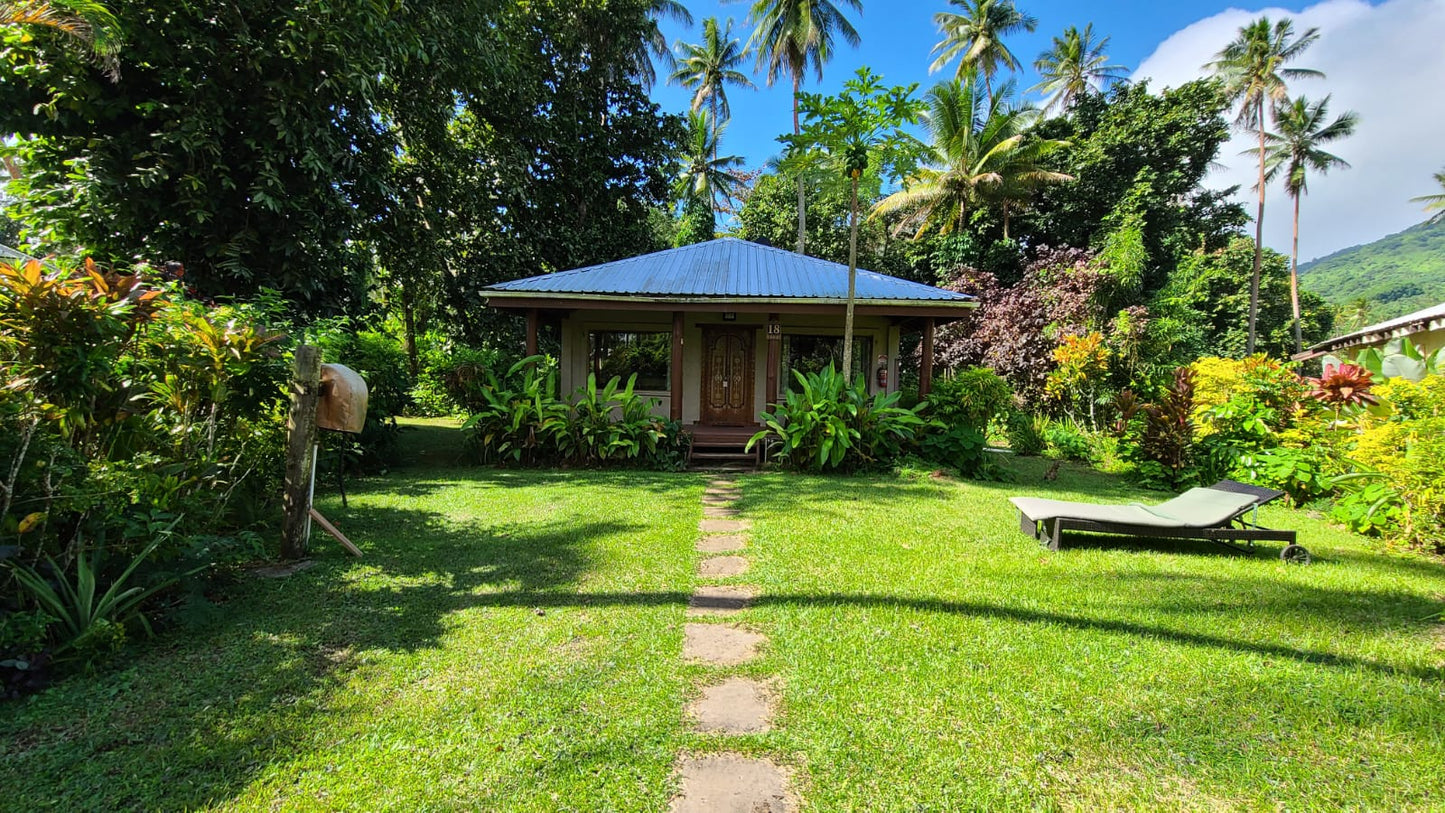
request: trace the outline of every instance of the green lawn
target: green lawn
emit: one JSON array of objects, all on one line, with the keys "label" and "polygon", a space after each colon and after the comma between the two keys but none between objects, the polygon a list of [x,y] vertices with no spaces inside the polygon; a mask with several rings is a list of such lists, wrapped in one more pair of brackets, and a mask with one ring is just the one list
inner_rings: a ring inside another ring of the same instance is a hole
[{"label": "green lawn", "polygon": [[1040,483],[1041,466],[1021,460],[1013,486],[887,476],[847,479],[773,474],[741,477],[743,514],[753,519],[752,571],[735,580],[759,585],[763,597],[738,620],[771,638],[763,659],[739,670],[772,681],[783,707],[774,732],[725,742],[686,733],[682,708],[698,683],[720,672],[680,663],[681,632],[697,556],[692,550],[703,478],[687,474],[504,472],[446,467],[454,441],[435,425],[407,434],[423,465],[352,484],[350,509],[327,497],[320,506],[368,552],[359,562],[318,537],[319,566],[283,580],[242,579],[215,616],[137,648],[127,662],[0,709],[0,806],[77,808],[665,810],[669,771],[678,752],[735,749],[764,754],[789,766],[810,809],[1127,808],[1428,808],[1445,806],[1445,633],[1429,617],[1445,597],[1445,568],[1435,562],[1371,553],[1368,543],[1295,511],[1266,510],[1267,523],[1299,529],[1317,561],[1306,568],[1194,546],[1080,546],[1050,554],[1019,533],[1006,495],[1022,493],[1105,500],[1141,498],[1118,479],[1065,467],[1056,483]]}]

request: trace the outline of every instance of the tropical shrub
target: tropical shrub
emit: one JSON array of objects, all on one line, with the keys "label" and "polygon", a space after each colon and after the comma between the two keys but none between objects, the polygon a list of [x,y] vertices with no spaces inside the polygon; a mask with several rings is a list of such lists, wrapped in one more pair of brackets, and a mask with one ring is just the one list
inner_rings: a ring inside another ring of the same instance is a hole
[{"label": "tropical shrub", "polygon": [[772,436],[778,443],[772,450],[773,459],[788,467],[811,472],[856,470],[881,465],[896,459],[924,427],[925,421],[919,414],[921,408],[905,409],[898,406],[899,393],[869,394],[863,381],[850,382],[831,365],[816,373],[793,372],[799,386],[788,391],[784,400],[762,416],[765,428],[750,439],[748,449]]},{"label": "tropical shrub", "polygon": [[1379,402],[1359,415],[1359,427],[1347,457],[1360,474],[1340,478],[1347,494],[1336,505],[1335,516],[1358,530],[1377,532],[1400,544],[1434,550],[1445,549],[1445,464],[1445,376],[1430,375],[1417,382],[1404,377],[1393,377],[1372,389]]},{"label": "tropical shrub", "polygon": [[1049,422],[1047,418],[1032,414],[1026,410],[1017,408],[1010,411],[1006,418],[1006,433],[1010,449],[1018,455],[1035,456],[1045,453],[1047,446],[1045,432]]},{"label": "tropical shrub", "polygon": [[[49,652],[86,648],[104,636],[73,620],[83,616],[116,624],[177,573],[253,554],[255,538],[242,530],[271,513],[283,465],[286,363],[283,336],[273,329],[270,305],[210,307],[185,298],[174,285],[141,268],[137,273],[117,273],[87,261],[78,267],[0,263],[0,360],[6,376],[0,391],[0,557],[12,566],[0,570],[0,611],[23,618],[41,610],[51,619],[41,646]],[[124,583],[125,589],[109,593],[126,612],[75,615],[87,601],[94,611],[112,586]],[[74,603],[66,610],[49,602],[43,586]],[[0,650],[0,660],[14,661],[15,651]],[[119,641],[120,626],[104,634]]]},{"label": "tropical shrub", "polygon": [[1072,420],[1048,421],[1044,431],[1046,445],[1046,456],[1058,459],[1087,462],[1091,461],[1094,444],[1088,431]]},{"label": "tropical shrub", "polygon": [[326,434],[328,447],[338,449],[347,463],[364,471],[380,471],[396,464],[400,458],[399,431],[396,418],[410,410],[414,383],[405,351],[399,339],[383,331],[361,328],[359,321],[344,316],[315,322],[306,331],[306,340],[320,348],[324,362],[345,365],[360,375],[368,385],[368,400],[366,420],[359,435]]},{"label": "tropical shrub", "polygon": [[630,465],[667,470],[680,468],[686,463],[686,437],[679,422],[655,416],[658,400],[639,396],[634,391],[635,375],[624,386],[616,376],[599,388],[594,375],[568,401],[557,397],[557,372],[555,359],[535,355],[515,363],[501,379],[489,370],[484,373],[487,383],[474,390],[480,405],[463,425],[483,462],[492,464],[605,466]]},{"label": "tropical shrub", "polygon": [[1013,403],[1013,393],[1007,382],[990,369],[982,367],[965,367],[948,376],[935,381],[928,396],[927,414],[950,427],[968,427],[981,434],[986,434],[991,424],[1006,417]]},{"label": "tropical shrub", "polygon": [[1174,383],[1164,391],[1156,404],[1143,403],[1129,390],[1122,391],[1115,402],[1119,415],[1115,430],[1124,448],[1124,455],[1135,467],[1135,475],[1146,485],[1177,490],[1196,484],[1199,478],[1193,459],[1194,429],[1191,416],[1195,408],[1193,380],[1195,373],[1187,366],[1175,370]]},{"label": "tropical shrub", "polygon": [[1068,335],[1063,338],[1052,354],[1056,367],[1048,374],[1044,392],[1058,404],[1071,421],[1077,420],[1081,411],[1087,414],[1090,427],[1098,428],[1097,407],[1101,390],[1107,386],[1111,356],[1102,333],[1095,331],[1082,335]]}]

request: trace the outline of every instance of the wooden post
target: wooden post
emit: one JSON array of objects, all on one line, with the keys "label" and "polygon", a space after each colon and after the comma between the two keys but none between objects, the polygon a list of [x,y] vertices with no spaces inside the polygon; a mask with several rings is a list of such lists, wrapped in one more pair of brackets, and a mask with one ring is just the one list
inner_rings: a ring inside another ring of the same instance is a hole
[{"label": "wooden post", "polygon": [[539,312],[537,308],[528,309],[526,317],[527,321],[526,326],[526,355],[530,357],[538,354],[538,340]]},{"label": "wooden post", "polygon": [[769,406],[778,402],[779,396],[779,383],[781,343],[782,335],[778,313],[769,313],[768,317],[767,330],[767,364],[765,382],[765,403]]},{"label": "wooden post", "polygon": [[926,397],[931,391],[931,385],[933,374],[935,320],[930,317],[924,319],[921,353],[920,375],[918,390],[920,397]]},{"label": "wooden post", "polygon": [[684,312],[673,312],[671,364],[670,419],[681,422],[683,415],[683,346]]},{"label": "wooden post", "polygon": [[321,363],[318,347],[299,345],[295,351],[291,391],[293,401],[288,422],[288,440],[283,502],[284,515],[281,553],[282,559],[297,559],[306,555],[313,468],[317,435],[316,418],[320,387]]}]

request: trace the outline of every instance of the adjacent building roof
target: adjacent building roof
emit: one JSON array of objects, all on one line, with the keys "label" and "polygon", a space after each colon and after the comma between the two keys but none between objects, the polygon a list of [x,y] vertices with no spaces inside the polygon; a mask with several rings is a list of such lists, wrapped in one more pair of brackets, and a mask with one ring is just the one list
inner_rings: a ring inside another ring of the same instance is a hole
[{"label": "adjacent building roof", "polygon": [[[735,238],[723,238],[585,268],[541,275],[491,286],[484,290],[489,299],[528,298],[602,298],[614,300],[687,301],[769,301],[790,300],[820,304],[835,304],[847,301],[848,267],[839,264]],[[855,301],[860,303],[968,308],[977,303],[968,295],[860,269],[856,277]]]},{"label": "adjacent building roof", "polygon": [[1393,338],[1439,329],[1445,326],[1445,302],[1435,306],[1360,329],[1351,333],[1336,337],[1312,346],[1309,350],[1316,353],[1329,352],[1359,346],[1383,342]]}]

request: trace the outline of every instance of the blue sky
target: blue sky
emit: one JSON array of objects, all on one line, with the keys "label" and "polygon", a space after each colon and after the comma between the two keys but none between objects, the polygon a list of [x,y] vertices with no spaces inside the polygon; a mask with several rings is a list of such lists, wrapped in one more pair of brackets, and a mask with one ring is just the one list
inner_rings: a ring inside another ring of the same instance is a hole
[{"label": "blue sky", "polygon": [[[1134,69],[1168,36],[1199,20],[1231,7],[1228,2],[1107,2],[1081,3],[1076,0],[1025,0],[1018,5],[1039,20],[1037,32],[1013,37],[1006,42],[1026,68],[1020,86],[1025,90],[1037,81],[1031,63],[1066,26],[1093,23],[1096,33],[1110,37],[1110,60]],[[841,46],[824,70],[823,83],[810,80],[807,90],[833,93],[861,66],[868,65],[891,85],[918,82],[922,92],[947,74],[929,74],[932,46],[940,39],[932,15],[951,7],[943,0],[865,0],[862,17],[849,13],[863,40],[857,49]],[[744,157],[753,168],[777,152],[776,136],[791,129],[791,93],[785,79],[770,89],[758,76],[759,91],[729,90],[732,116],[723,151]],[[701,19],[711,16],[735,19],[734,33],[745,42],[752,31],[746,21],[749,2],[720,3],[715,0],[693,0],[687,3],[697,22],[691,29],[666,21],[663,28],[670,42],[700,40]],[[659,82],[652,95],[669,113],[685,110],[691,104],[688,90]]]},{"label": "blue sky", "polygon": [[[1318,27],[1322,37],[1298,64],[1327,72],[1328,79],[1302,82],[1290,89],[1314,97],[1333,94],[1332,111],[1355,110],[1362,119],[1355,136],[1334,150],[1354,167],[1311,180],[1302,211],[1300,254],[1303,261],[1395,232],[1425,219],[1410,197],[1432,192],[1431,174],[1445,166],[1445,105],[1439,104],[1439,82],[1445,71],[1445,0],[1317,0],[1313,2],[1235,3],[1212,0],[1141,0],[1084,3],[1077,0],[1019,0],[1020,6],[1039,19],[1038,31],[1009,38],[1008,43],[1025,67],[1019,83],[1025,90],[1037,81],[1030,65],[1066,26],[1093,23],[1096,33],[1110,37],[1110,60],[1154,80],[1154,87],[1175,86],[1200,75],[1200,68],[1245,23],[1261,14],[1295,17],[1297,28]],[[857,50],[843,46],[825,68],[823,83],[808,82],[809,91],[832,93],[859,67],[867,64],[890,84],[919,83],[922,92],[944,76],[928,74],[932,46],[939,40],[932,14],[950,8],[946,0],[864,0],[865,14],[853,17],[863,41]],[[729,91],[733,116],[722,149],[745,158],[749,167],[757,168],[778,151],[776,136],[791,129],[790,88],[782,82],[769,89],[756,77],[761,89]],[[704,17],[735,18],[735,36],[747,41],[747,1],[691,0],[688,4],[698,22],[690,30],[664,21],[669,40],[698,41]],[[1242,183],[1241,200],[1248,200],[1253,170],[1240,152],[1248,146],[1239,138],[1221,148],[1217,167],[1205,183],[1217,189]],[[1287,199],[1280,190],[1270,189],[1264,242],[1288,253],[1290,233]],[[652,95],[668,112],[683,112],[690,104],[690,93],[660,80]]]}]

